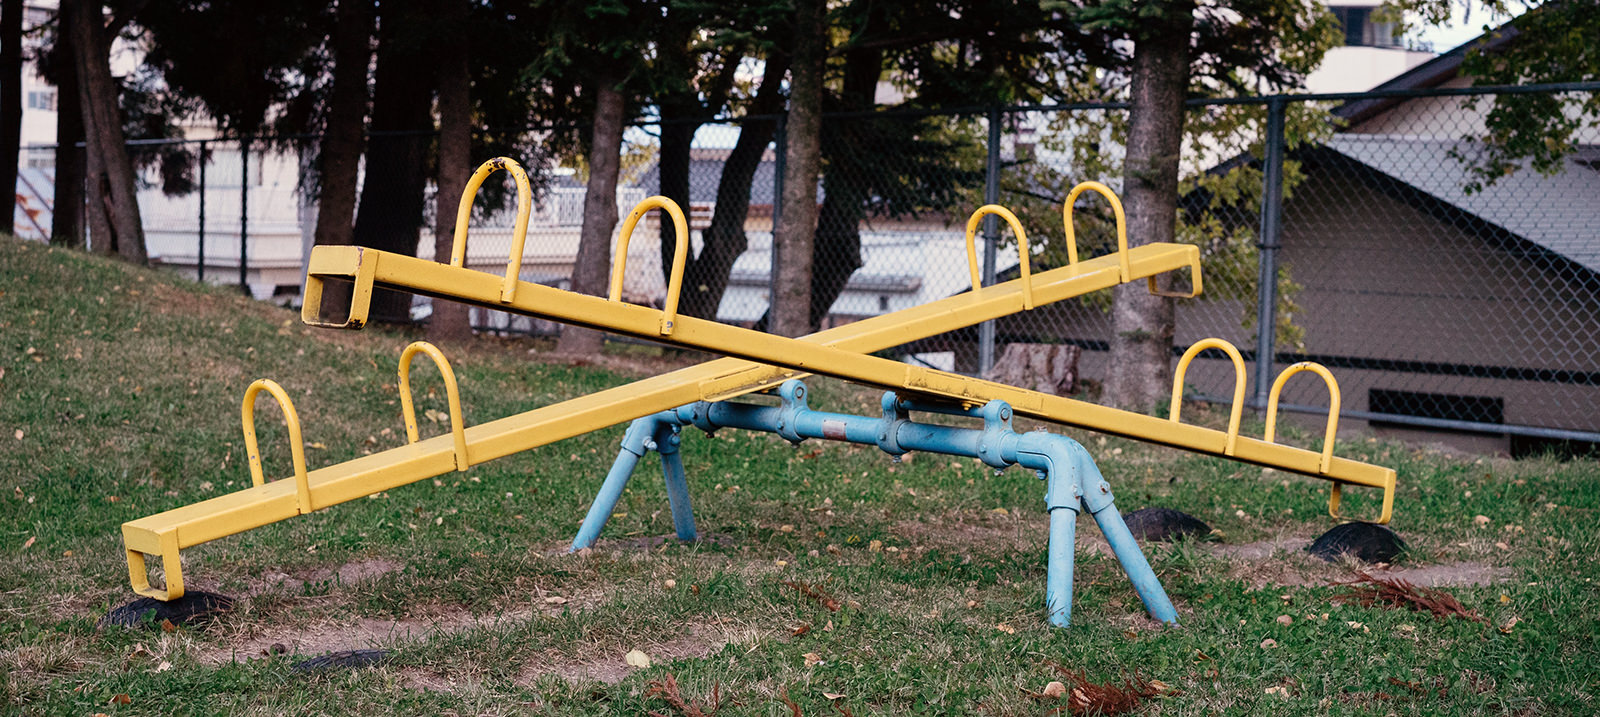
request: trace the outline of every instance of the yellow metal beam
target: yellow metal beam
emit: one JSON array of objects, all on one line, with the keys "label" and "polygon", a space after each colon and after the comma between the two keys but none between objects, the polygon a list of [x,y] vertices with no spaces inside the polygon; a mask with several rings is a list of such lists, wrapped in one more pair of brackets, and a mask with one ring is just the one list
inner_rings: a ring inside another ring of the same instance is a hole
[{"label": "yellow metal beam", "polygon": [[[725,400],[806,375],[806,371],[733,359],[721,359],[457,431],[453,419],[450,433],[306,473],[307,502],[319,509],[460,469],[464,455],[475,465],[699,400]],[[426,261],[399,262],[400,255],[353,247],[319,247],[313,252],[308,273],[305,316],[307,324],[356,328],[363,325],[380,263],[396,270],[385,275],[384,284],[427,295],[464,298],[485,307],[528,313],[528,306],[573,295],[533,284],[507,285],[502,277]],[[123,524],[131,583],[137,593],[167,601],[184,593],[179,550],[299,515],[298,480],[271,482]],[[895,346],[1018,312],[1024,289],[1019,279],[824,331],[791,342],[823,346],[857,355]],[[1031,276],[1030,291],[1034,305],[1048,304],[1118,285],[1122,276],[1121,260],[1127,259],[1134,280],[1188,267],[1199,281],[1199,250],[1187,245],[1149,245],[1132,249],[1127,257],[1106,256]],[[325,321],[318,312],[325,280],[354,280],[352,316],[337,322]],[[661,339],[662,315],[654,310],[587,297],[605,307],[649,317],[650,338]],[[160,556],[165,571],[166,589],[150,586],[144,554]],[[413,350],[408,350],[402,365],[408,366]],[[533,299],[528,286],[543,290]],[[435,357],[443,372],[449,365]],[[452,401],[452,418],[460,414]]]},{"label": "yellow metal beam", "polygon": [[[827,341],[824,334],[796,340],[691,317],[681,317],[671,338],[659,336],[659,311],[525,282],[513,302],[501,302],[495,289],[501,277],[449,267],[416,258],[356,247],[319,247],[314,250],[308,284],[336,278],[356,281],[355,297],[370,296],[371,286],[443,297],[476,305],[648,339],[661,340],[775,366],[971,403],[1000,399],[1010,402],[1018,413],[1034,418],[1286,470],[1343,483],[1384,488],[1385,504],[1379,523],[1389,520],[1395,474],[1391,469],[1342,458],[1323,461],[1320,453],[1236,435],[1237,430],[1217,431],[866,355],[871,350]],[[912,325],[931,335],[966,326],[943,312],[969,302],[998,302],[1020,311],[1026,296],[1016,280],[919,307],[939,311],[912,323],[903,312],[878,318],[892,318],[908,335],[885,346],[907,343]],[[1078,265],[1081,271],[1104,259],[1107,286],[1118,282],[1116,261],[1128,260],[1132,280],[1157,274],[1153,253],[1139,250],[1172,251],[1177,245],[1148,245],[1131,250],[1126,257],[1108,256]],[[1059,300],[1059,283],[1054,293],[1042,287],[1035,275],[1031,293],[1036,304]],[[316,322],[320,308],[308,303],[304,310],[308,322]],[[350,315],[364,315],[367,307],[354,304]]]}]

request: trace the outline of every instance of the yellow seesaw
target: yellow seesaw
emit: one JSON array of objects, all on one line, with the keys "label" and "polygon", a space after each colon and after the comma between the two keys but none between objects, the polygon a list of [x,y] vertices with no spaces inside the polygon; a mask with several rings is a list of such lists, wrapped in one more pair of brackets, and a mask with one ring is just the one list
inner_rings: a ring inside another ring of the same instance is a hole
[{"label": "yellow seesaw", "polygon": [[[1073,199],[1086,188],[1106,195],[1117,215],[1119,252],[1078,263],[1072,250],[1068,266],[1032,275],[1028,263],[1028,243],[1016,216],[994,204],[979,209],[967,223],[968,253],[974,288],[970,292],[793,340],[675,313],[689,239],[682,210],[666,198],[651,197],[634,209],[624,222],[618,254],[626,258],[626,244],[639,220],[651,209],[664,209],[675,224],[678,250],[662,311],[619,302],[623,265],[616,266],[608,300],[521,281],[516,274],[526,230],[525,218],[517,225],[507,274],[503,277],[464,268],[466,220],[479,185],[496,169],[509,169],[523,190],[527,179],[515,162],[497,158],[479,168],[464,192],[451,265],[360,247],[316,247],[308,268],[303,319],[310,325],[349,328],[363,327],[374,288],[394,289],[726,354],[733,356],[464,429],[457,399],[451,401],[451,435],[417,441],[408,418],[408,445],[308,472],[300,454],[293,481],[260,482],[237,492],[126,523],[123,528],[132,585],[137,593],[167,601],[183,596],[180,549],[700,400],[718,401],[774,387],[785,380],[815,373],[971,404],[1006,399],[1022,415],[1287,470],[1335,481],[1330,510],[1337,515],[1339,486],[1353,484],[1384,489],[1381,523],[1390,519],[1395,478],[1393,470],[1332,456],[1331,439],[1321,454],[1270,442],[1237,435],[1238,401],[1228,432],[1177,423],[1177,417],[1160,419],[865,355],[877,351],[1145,277],[1156,291],[1155,275],[1189,267],[1195,295],[1201,288],[1198,248],[1189,245],[1156,244],[1127,248],[1121,205],[1105,186],[1090,182],[1073,190]],[[989,287],[979,286],[974,239],[978,222],[990,213],[1005,218],[1017,236],[1021,277]],[[323,316],[323,287],[328,280],[352,283],[350,310],[335,321]],[[144,555],[160,556],[166,577],[166,589],[150,586]],[[453,385],[448,365],[435,350],[409,347],[402,362],[402,380],[414,351],[427,351]],[[299,425],[286,395],[273,384],[264,388],[279,398],[294,435]],[[254,438],[249,419],[257,387],[253,385],[245,409],[247,438]],[[519,218],[524,216],[529,193],[519,190]],[[1063,207],[1070,234],[1073,201]],[[259,470],[253,441],[249,441],[254,475]]]}]

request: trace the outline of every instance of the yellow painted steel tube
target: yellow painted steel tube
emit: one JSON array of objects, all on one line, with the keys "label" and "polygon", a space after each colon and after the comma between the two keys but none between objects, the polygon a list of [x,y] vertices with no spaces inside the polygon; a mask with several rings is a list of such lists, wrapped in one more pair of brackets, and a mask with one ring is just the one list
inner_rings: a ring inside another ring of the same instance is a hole
[{"label": "yellow painted steel tube", "polygon": [[264,390],[271,394],[278,402],[283,413],[288,430],[298,507],[301,513],[309,513],[313,511],[306,466],[301,426],[291,400],[284,389],[276,382],[269,379],[258,379],[247,388],[242,404],[241,413],[244,438],[253,485],[260,487],[264,482],[263,472],[254,420],[254,408],[257,395]]},{"label": "yellow painted steel tube", "polygon": [[[823,342],[822,334],[802,339],[788,339],[694,317],[681,317],[672,342],[772,366],[773,382],[811,372],[888,388],[901,388],[938,398],[973,403],[1005,399],[1021,415],[1263,465],[1348,483],[1379,487],[1393,482],[1393,470],[1336,457],[1328,474],[1321,473],[1318,453],[1205,428],[896,362],[860,352],[874,350],[855,343]],[[482,273],[466,272],[416,258],[356,247],[317,247],[312,262],[316,271],[345,276],[372,275],[375,286],[453,298],[478,305],[493,300]],[[641,338],[654,338],[660,315],[654,310],[525,282],[515,303],[503,310]],[[1018,302],[1021,288],[1014,281],[980,293],[966,293],[919,308],[927,309],[915,322],[905,313],[876,317],[889,321],[872,326],[904,331],[905,340],[886,344],[894,345],[971,324],[955,321],[949,310],[963,302]],[[758,388],[742,378],[730,383],[740,390],[724,394],[708,383],[704,391],[720,399]],[[1061,284],[1053,284],[1049,301],[1060,300]],[[1174,245],[1148,245],[1154,253],[1171,251]],[[490,452],[480,460],[488,460],[506,453]],[[1114,275],[1100,289],[1119,283]],[[360,265],[376,261],[370,272]],[[1134,274],[1142,275],[1135,258]],[[1076,273],[1064,267],[1053,272]]]},{"label": "yellow painted steel tube", "polygon": [[1171,401],[1169,407],[1169,420],[1174,423],[1179,423],[1182,402],[1183,384],[1188,366],[1197,355],[1209,348],[1217,348],[1228,354],[1236,370],[1235,388],[1230,413],[1226,444],[1223,453],[1227,456],[1232,456],[1236,447],[1241,419],[1246,386],[1245,367],[1241,354],[1231,343],[1219,338],[1207,338],[1193,344],[1181,357],[1175,373]]},{"label": "yellow painted steel tube", "polygon": [[411,364],[418,353],[426,354],[434,363],[440,372],[446,387],[450,424],[455,450],[455,464],[458,471],[466,471],[470,466],[467,450],[463,417],[456,378],[449,362],[437,347],[427,342],[419,341],[409,344],[402,352],[398,367],[399,388],[403,419],[409,444],[418,442],[419,436],[409,378]]},{"label": "yellow painted steel tube", "polygon": [[675,201],[663,196],[653,196],[640,201],[626,217],[619,237],[608,295],[610,301],[617,302],[621,301],[629,243],[637,223],[652,209],[663,209],[674,224],[676,247],[660,322],[659,335],[670,335],[675,324],[689,245],[688,225],[682,210]]},{"label": "yellow painted steel tube", "polygon": [[1277,410],[1281,392],[1288,379],[1296,374],[1309,371],[1316,374],[1322,378],[1329,392],[1330,405],[1322,452],[1322,470],[1326,473],[1326,466],[1331,462],[1341,404],[1341,395],[1336,378],[1326,367],[1314,362],[1299,362],[1288,367],[1277,376],[1270,390],[1266,416],[1264,440],[1270,443],[1274,441]]},{"label": "yellow painted steel tube", "polygon": [[508,302],[512,300],[519,280],[527,231],[532,209],[532,193],[530,180],[521,165],[511,158],[499,157],[484,162],[475,170],[463,192],[459,205],[454,233],[450,266],[464,267],[468,229],[474,200],[483,182],[494,172],[501,169],[508,171],[513,177],[517,186],[518,199],[516,220],[513,229],[513,238],[502,293],[502,301]]},{"label": "yellow painted steel tube", "polygon": [[998,216],[1005,220],[1012,230],[1018,245],[1022,303],[1023,310],[1030,310],[1034,307],[1029,257],[1030,249],[1025,231],[1017,217],[1009,210],[999,205],[992,204],[982,206],[972,214],[967,222],[965,238],[970,270],[972,291],[977,291],[982,287],[979,267],[977,258],[975,238],[978,227],[983,218],[990,215]]},{"label": "yellow painted steel tube", "polygon": [[1094,181],[1084,181],[1073,187],[1063,202],[1063,220],[1070,267],[1077,264],[1078,258],[1073,220],[1074,205],[1079,196],[1086,191],[1093,191],[1105,197],[1114,212],[1121,280],[1125,282],[1129,281],[1130,271],[1126,256],[1128,248],[1125,213],[1119,198],[1107,185]]}]

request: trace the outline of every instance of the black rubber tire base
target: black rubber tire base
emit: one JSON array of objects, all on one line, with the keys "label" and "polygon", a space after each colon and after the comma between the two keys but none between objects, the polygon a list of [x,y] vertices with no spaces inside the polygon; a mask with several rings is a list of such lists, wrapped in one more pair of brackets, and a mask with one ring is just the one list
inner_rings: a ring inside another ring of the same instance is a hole
[{"label": "black rubber tire base", "polygon": [[1122,515],[1123,519],[1132,535],[1139,541],[1171,542],[1186,536],[1198,539],[1202,539],[1212,534],[1212,528],[1201,520],[1180,511],[1159,507],[1147,507]]},{"label": "black rubber tire base", "polygon": [[1367,563],[1390,563],[1407,549],[1405,542],[1393,531],[1381,525],[1362,522],[1352,522],[1336,526],[1318,537],[1306,550],[1310,555],[1329,562],[1336,562],[1341,556],[1348,555]]},{"label": "black rubber tire base", "polygon": [[177,626],[201,622],[231,609],[235,601],[229,596],[201,591],[187,591],[182,597],[171,601],[163,601],[147,597],[137,599],[113,609],[96,624],[101,630],[108,626],[137,627],[146,626],[161,627],[165,621]]},{"label": "black rubber tire base", "polygon": [[300,672],[317,672],[331,669],[354,668],[373,666],[387,659],[389,651],[380,649],[366,649],[335,652],[308,659],[294,664],[291,668]]}]

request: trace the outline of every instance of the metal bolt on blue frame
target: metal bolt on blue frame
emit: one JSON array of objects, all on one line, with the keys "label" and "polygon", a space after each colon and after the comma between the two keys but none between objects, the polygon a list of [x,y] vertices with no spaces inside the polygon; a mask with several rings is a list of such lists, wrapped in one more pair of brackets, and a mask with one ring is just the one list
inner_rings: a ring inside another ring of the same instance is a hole
[{"label": "metal bolt on blue frame", "polygon": [[[976,458],[999,471],[1016,464],[1035,471],[1046,484],[1045,504],[1050,516],[1046,601],[1050,623],[1062,627],[1070,625],[1076,518],[1084,511],[1093,516],[1150,615],[1163,623],[1176,624],[1176,611],[1115,506],[1111,488],[1084,447],[1070,438],[1041,431],[1022,434],[1013,430],[1011,405],[998,400],[973,408],[903,399],[892,392],[883,394],[881,418],[815,411],[808,407],[805,383],[791,379],[779,387],[780,405],[770,406],[733,402],[700,402],[633,421],[624,435],[619,454],[572,544],[573,552],[592,545],[607,521],[640,458],[653,449],[660,453],[677,537],[692,541],[696,535],[683,465],[678,452],[681,426],[692,425],[708,432],[724,427],[775,433],[796,444],[811,437],[876,446],[895,457],[914,451]],[[984,427],[977,429],[918,423],[910,420],[910,411],[940,413],[981,419]]]}]

